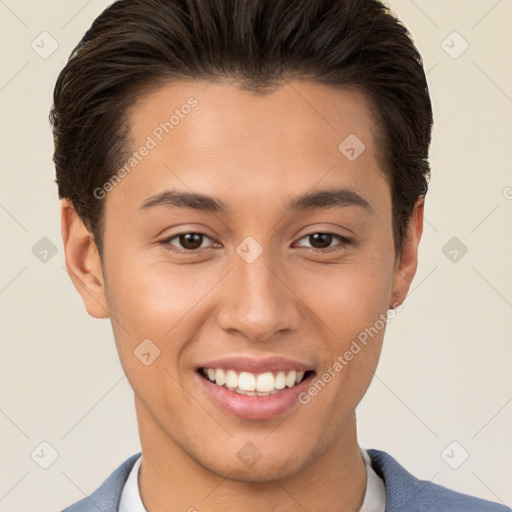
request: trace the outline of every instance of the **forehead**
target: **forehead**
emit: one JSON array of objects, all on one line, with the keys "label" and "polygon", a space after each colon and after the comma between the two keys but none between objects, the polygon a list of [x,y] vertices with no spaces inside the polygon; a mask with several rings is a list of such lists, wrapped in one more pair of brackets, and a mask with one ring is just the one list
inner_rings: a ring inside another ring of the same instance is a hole
[{"label": "forehead", "polygon": [[[193,123],[197,138],[207,134],[207,142],[215,142],[228,135],[234,137],[230,146],[240,150],[236,143],[248,135],[260,135],[257,139],[243,145],[248,149],[258,144],[268,144],[272,139],[272,135],[279,131],[286,138],[281,142],[294,141],[299,137],[312,143],[324,138],[328,132],[335,141],[351,133],[358,134],[368,144],[375,125],[369,102],[364,94],[354,89],[335,87],[315,82],[297,81],[282,83],[275,87],[261,91],[243,90],[235,83],[228,81],[215,82],[197,81],[167,83],[156,91],[140,98],[132,108],[128,117],[136,146],[146,135],[154,132],[158,139],[158,127],[163,123],[170,122],[173,138],[183,134],[179,126]],[[211,129],[222,125],[222,132],[214,133]],[[187,117],[192,120],[185,123]]]},{"label": "forehead", "polygon": [[205,191],[218,196],[223,192],[235,197],[249,190],[255,194],[268,195],[269,190],[289,191],[290,197],[316,185],[350,185],[351,189],[366,188],[369,179],[383,179],[378,151],[375,141],[376,124],[366,97],[356,90],[338,88],[313,82],[287,82],[263,93],[240,89],[236,83],[191,81],[170,83],[139,100],[128,113],[131,135],[131,150],[146,154],[139,159],[122,187],[125,193],[149,197],[172,184],[184,190]]}]

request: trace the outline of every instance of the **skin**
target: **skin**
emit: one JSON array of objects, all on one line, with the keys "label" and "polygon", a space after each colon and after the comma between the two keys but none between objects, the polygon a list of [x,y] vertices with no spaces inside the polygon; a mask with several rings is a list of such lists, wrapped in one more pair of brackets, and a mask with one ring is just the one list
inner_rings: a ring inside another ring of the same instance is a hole
[{"label": "skin", "polygon": [[[208,84],[199,81],[171,83],[135,104],[129,117],[135,151],[155,128],[192,95],[199,103],[106,197],[103,262],[90,235],[68,201],[62,201],[62,221],[67,269],[91,316],[111,319],[119,356],[134,393],[143,458],[138,484],[146,510],[253,511],[295,511],[299,509],[330,511],[359,511],[365,494],[366,471],[357,442],[355,409],[369,386],[380,355],[384,328],[306,406],[296,403],[287,415],[269,420],[246,420],[219,409],[198,385],[196,369],[201,362],[233,354],[250,356],[281,355],[312,364],[318,376],[327,371],[358,335],[405,298],[417,266],[417,253],[423,225],[423,199],[419,199],[411,216],[401,259],[394,254],[390,190],[374,138],[375,123],[363,94],[310,82],[288,82],[264,95],[241,90],[227,81]],[[140,206],[151,196],[170,189],[203,193],[218,198],[230,208],[229,215],[161,206],[141,211]],[[333,185],[355,190],[371,207],[349,206],[290,211],[285,206],[291,198]],[[350,133],[363,141],[367,149],[352,163],[337,148]],[[132,352],[147,337],[159,348],[160,356],[149,366],[142,365]],[[250,265],[235,250],[250,235],[264,250]],[[236,453],[249,441],[256,446],[262,458],[249,468],[240,462]],[[200,249],[187,250],[176,234],[205,232]],[[332,236],[323,246],[307,235],[325,231],[351,239],[351,244]],[[322,254],[328,244],[338,250]]]}]

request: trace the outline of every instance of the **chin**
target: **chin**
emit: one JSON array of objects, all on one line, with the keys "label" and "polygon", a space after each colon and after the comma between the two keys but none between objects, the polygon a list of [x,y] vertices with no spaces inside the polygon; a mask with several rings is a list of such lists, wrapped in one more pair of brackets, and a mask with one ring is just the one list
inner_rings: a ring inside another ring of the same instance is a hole
[{"label": "chin", "polygon": [[223,478],[234,481],[245,482],[269,482],[290,477],[300,471],[306,461],[299,461],[296,453],[288,457],[282,454],[277,451],[273,451],[271,455],[265,457],[262,455],[260,459],[254,462],[242,462],[239,457],[226,457],[220,465],[218,459],[211,464],[203,460],[198,460],[199,464],[209,471]]}]

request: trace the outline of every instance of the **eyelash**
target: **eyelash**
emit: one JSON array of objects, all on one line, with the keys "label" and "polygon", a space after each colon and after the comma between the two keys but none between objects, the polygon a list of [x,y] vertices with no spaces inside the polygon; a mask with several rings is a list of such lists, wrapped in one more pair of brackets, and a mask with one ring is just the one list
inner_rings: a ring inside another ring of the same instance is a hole
[{"label": "eyelash", "polygon": [[[333,233],[321,231],[315,231],[302,237],[299,241],[312,235],[317,234],[329,235],[329,236],[337,238],[341,241],[341,244],[322,249],[311,247],[305,247],[308,249],[317,253],[328,253],[340,250],[345,246],[353,243],[351,240],[343,236]],[[194,254],[206,248],[192,249],[177,249],[170,244],[171,240],[187,234],[194,234],[211,239],[209,236],[201,232],[192,231],[188,232],[178,233],[159,242],[165,249],[180,254]]]}]

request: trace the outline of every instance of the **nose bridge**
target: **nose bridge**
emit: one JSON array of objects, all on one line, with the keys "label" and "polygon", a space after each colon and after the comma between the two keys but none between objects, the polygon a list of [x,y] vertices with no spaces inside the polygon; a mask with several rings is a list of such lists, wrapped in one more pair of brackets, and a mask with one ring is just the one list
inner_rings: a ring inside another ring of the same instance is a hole
[{"label": "nose bridge", "polygon": [[270,251],[265,250],[249,237],[237,247],[233,260],[234,267],[229,277],[230,281],[228,295],[221,305],[219,315],[219,322],[224,330],[235,329],[241,332],[248,338],[254,341],[262,341],[272,336],[277,331],[296,328],[300,316],[294,295],[285,284],[285,278],[280,276]]}]

